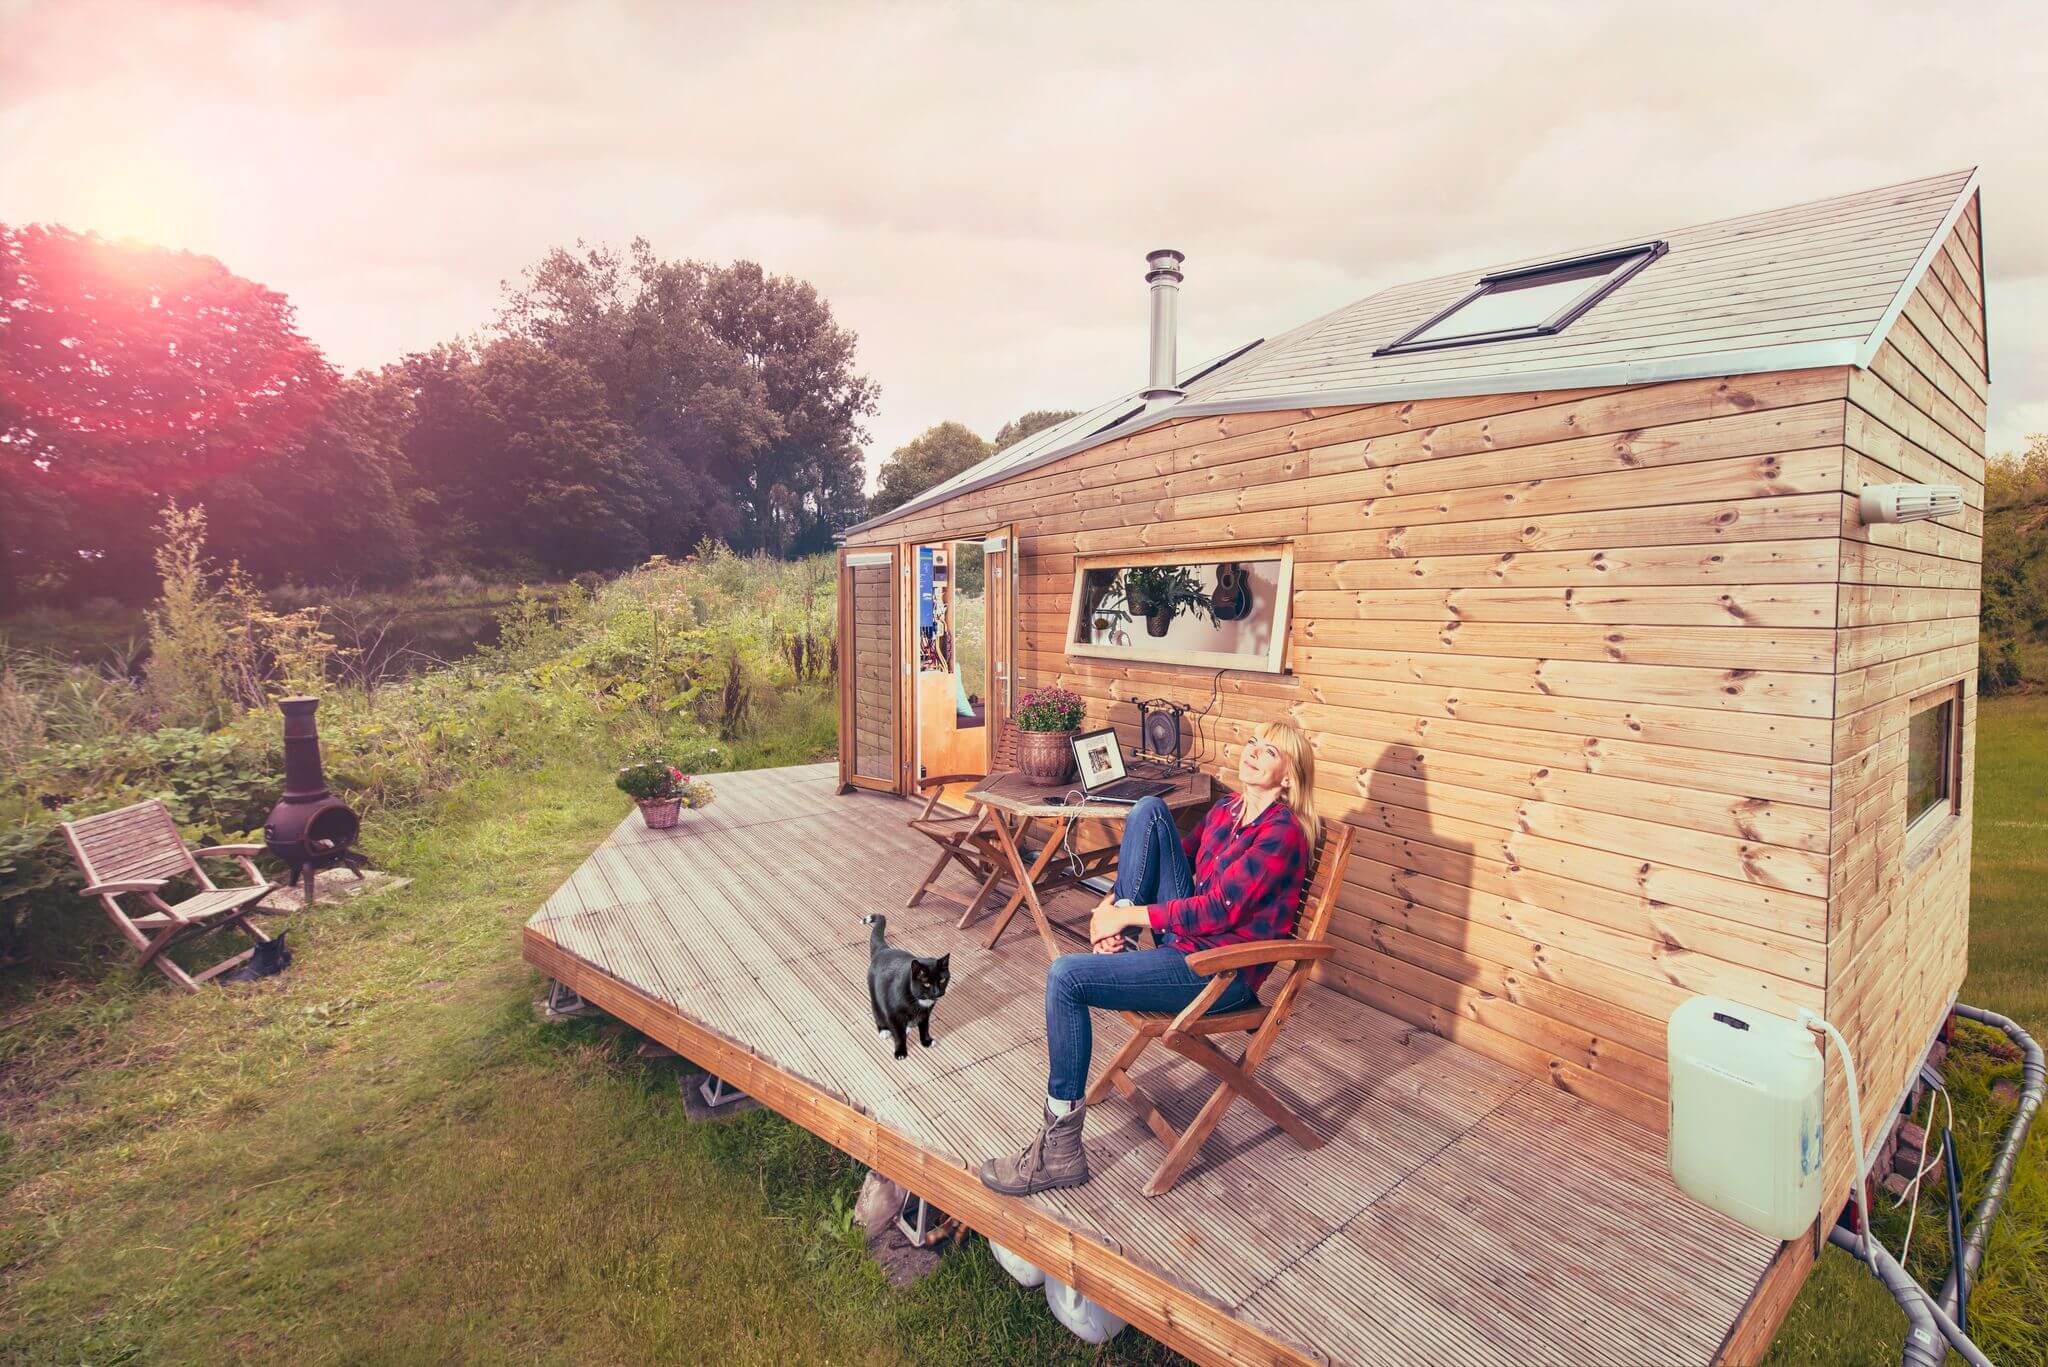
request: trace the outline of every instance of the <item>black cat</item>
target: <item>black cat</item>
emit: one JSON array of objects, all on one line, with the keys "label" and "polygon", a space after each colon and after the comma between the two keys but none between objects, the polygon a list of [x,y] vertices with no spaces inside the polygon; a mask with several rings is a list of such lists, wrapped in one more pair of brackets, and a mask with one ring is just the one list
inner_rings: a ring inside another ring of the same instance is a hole
[{"label": "black cat", "polygon": [[876,913],[862,917],[862,923],[871,926],[869,982],[871,1005],[878,1037],[893,1044],[894,1058],[907,1057],[907,1031],[914,1020],[922,1047],[931,1047],[930,1012],[948,988],[950,953],[936,958],[917,957],[888,944],[885,938],[886,918]]},{"label": "black cat", "polygon": [[280,973],[292,962],[291,952],[284,943],[284,934],[280,934],[268,941],[257,944],[246,961],[218,977],[220,982],[249,982]]}]

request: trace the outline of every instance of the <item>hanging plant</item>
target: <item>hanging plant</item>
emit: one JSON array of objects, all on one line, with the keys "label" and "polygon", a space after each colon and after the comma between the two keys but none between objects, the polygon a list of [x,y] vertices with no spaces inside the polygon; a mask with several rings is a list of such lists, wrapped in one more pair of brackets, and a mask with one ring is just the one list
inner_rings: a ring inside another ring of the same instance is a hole
[{"label": "hanging plant", "polygon": [[1146,618],[1148,634],[1154,637],[1165,637],[1176,617],[1192,612],[1215,623],[1211,599],[1203,591],[1192,569],[1184,565],[1134,566],[1124,571],[1119,582],[1122,598],[1132,613]]}]

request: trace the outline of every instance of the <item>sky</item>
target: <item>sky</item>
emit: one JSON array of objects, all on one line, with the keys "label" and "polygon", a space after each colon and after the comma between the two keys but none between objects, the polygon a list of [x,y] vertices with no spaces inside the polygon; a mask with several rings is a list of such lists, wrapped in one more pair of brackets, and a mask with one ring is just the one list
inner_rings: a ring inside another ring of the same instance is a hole
[{"label": "sky", "polygon": [[749,260],[812,281],[859,338],[858,363],[882,388],[866,446],[869,469],[928,425],[954,418],[983,433],[1034,407],[1087,407],[1143,383],[1146,353],[1145,251],[1168,245],[1188,253],[1179,345],[1185,363],[1270,335],[1397,282],[1811,200],[1973,165],[1982,167],[1992,366],[1991,450],[2015,449],[2048,425],[2048,24],[2040,4],[1555,5],[855,4],[166,3],[0,0],[0,222],[51,222],[200,251],[292,298],[303,330],[342,368],[373,366],[490,324],[502,287],[554,245],[647,238],[663,256]]}]

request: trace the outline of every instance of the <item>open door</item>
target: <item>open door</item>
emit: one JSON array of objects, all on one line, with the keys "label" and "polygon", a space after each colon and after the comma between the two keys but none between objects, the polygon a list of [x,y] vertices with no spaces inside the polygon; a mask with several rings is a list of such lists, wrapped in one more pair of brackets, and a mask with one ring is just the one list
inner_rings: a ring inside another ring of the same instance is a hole
[{"label": "open door", "polygon": [[901,635],[897,627],[897,554],[893,548],[841,549],[839,569],[840,699],[840,791],[855,787],[895,793],[902,792],[900,693],[899,682]]},{"label": "open door", "polygon": [[987,586],[986,617],[989,761],[993,762],[993,748],[1015,709],[1015,624],[1018,598],[1016,545],[1014,527],[1005,527],[989,533],[982,543]]},{"label": "open door", "polygon": [[965,809],[965,793],[995,765],[1002,725],[1013,712],[1013,627],[1015,619],[1014,551],[1008,527],[992,532],[907,545],[903,573],[907,583],[904,665],[909,682],[905,716],[911,730],[909,775],[918,782],[944,775],[954,779],[940,790],[943,803]]}]

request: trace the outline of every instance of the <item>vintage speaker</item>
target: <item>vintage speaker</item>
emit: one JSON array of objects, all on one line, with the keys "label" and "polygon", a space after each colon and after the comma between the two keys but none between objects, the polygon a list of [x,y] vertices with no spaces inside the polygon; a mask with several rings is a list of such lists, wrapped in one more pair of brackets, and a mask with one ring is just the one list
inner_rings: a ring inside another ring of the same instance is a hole
[{"label": "vintage speaker", "polygon": [[1143,756],[1178,766],[1183,757],[1184,739],[1181,720],[1187,710],[1184,706],[1166,699],[1152,699],[1138,702],[1140,743]]}]

